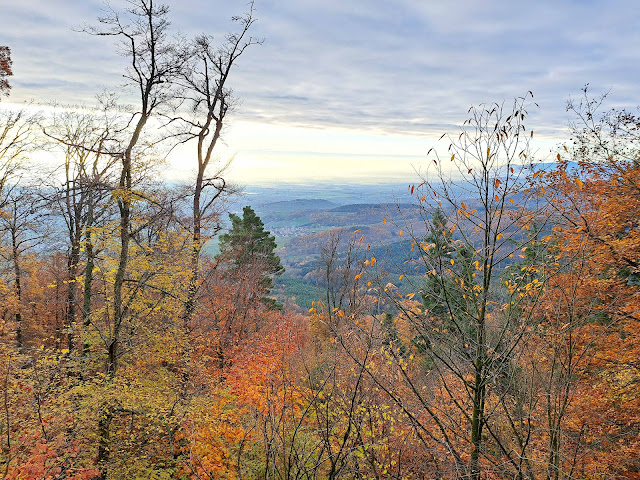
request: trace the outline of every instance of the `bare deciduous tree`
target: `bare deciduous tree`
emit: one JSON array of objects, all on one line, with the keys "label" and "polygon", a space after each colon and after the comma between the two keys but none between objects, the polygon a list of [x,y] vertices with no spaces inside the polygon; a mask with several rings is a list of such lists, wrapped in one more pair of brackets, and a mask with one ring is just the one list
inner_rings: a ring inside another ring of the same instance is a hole
[{"label": "bare deciduous tree", "polygon": [[186,125],[186,131],[178,133],[182,143],[196,139],[197,170],[192,192],[192,233],[191,278],[189,283],[184,315],[187,321],[195,309],[198,286],[200,253],[206,238],[203,238],[203,230],[209,221],[219,219],[220,212],[216,210],[217,202],[223,195],[233,193],[234,189],[225,179],[223,175],[230,162],[217,165],[215,172],[209,172],[215,149],[220,139],[227,116],[233,109],[236,103],[232,90],[228,84],[230,75],[239,58],[250,46],[259,44],[263,41],[250,36],[249,31],[255,20],[253,2],[250,2],[248,11],[245,15],[232,18],[239,24],[238,32],[227,34],[222,45],[216,46],[212,37],[204,34],[197,37],[181,56],[189,59],[186,68],[182,69],[176,81],[179,86],[179,97],[188,107],[192,114],[188,117],[183,116],[179,119],[182,126]]}]

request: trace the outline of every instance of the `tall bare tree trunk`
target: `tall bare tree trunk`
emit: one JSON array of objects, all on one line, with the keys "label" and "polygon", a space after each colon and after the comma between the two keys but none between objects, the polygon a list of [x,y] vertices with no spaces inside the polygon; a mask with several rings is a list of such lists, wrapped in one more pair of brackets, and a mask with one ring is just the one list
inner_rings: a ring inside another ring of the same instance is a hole
[{"label": "tall bare tree trunk", "polygon": [[87,219],[87,224],[85,228],[85,240],[84,245],[87,258],[85,267],[84,278],[83,301],[83,333],[84,337],[83,348],[83,355],[86,356],[88,354],[90,346],[88,339],[88,332],[91,322],[91,302],[94,260],[94,255],[92,237],[93,215],[93,200],[92,195],[90,192]]},{"label": "tall bare tree trunk", "polygon": [[16,346],[18,349],[22,349],[23,345],[22,316],[22,298],[21,271],[19,257],[20,251],[19,253],[17,234],[16,229],[11,229],[12,251],[12,259],[14,275],[14,291],[16,303],[14,318],[16,324],[15,328]]}]

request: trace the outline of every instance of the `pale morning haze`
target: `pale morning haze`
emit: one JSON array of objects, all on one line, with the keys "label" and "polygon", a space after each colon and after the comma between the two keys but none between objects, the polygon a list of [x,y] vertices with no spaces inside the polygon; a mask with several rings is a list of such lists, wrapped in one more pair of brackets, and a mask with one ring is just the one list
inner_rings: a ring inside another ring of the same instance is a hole
[{"label": "pale morning haze", "polygon": [[[528,126],[535,130],[541,157],[567,138],[568,115],[565,110],[567,99],[579,97],[585,84],[596,94],[611,91],[608,107],[632,107],[640,103],[637,85],[640,67],[640,7],[636,1],[474,1],[256,0],[252,35],[265,41],[246,50],[228,79],[241,103],[228,121],[219,158],[234,158],[229,176],[246,184],[279,181],[306,182],[314,180],[377,182],[410,180],[427,160],[427,152],[444,132],[455,132],[472,104],[509,101],[531,90],[539,107],[531,110]],[[100,91],[117,91],[124,103],[130,94],[122,86],[126,59],[119,57],[111,39],[80,32],[84,25],[94,25],[105,4],[92,0],[0,0],[3,34],[0,43],[12,47],[13,71],[11,97],[2,100],[3,105],[29,102],[91,105]],[[187,37],[206,32],[221,40],[235,26],[230,18],[248,11],[247,1],[168,0],[173,31]],[[193,167],[188,146],[173,152],[166,175],[175,178],[186,177]],[[115,0],[110,3],[115,10],[126,6],[126,2]]]}]

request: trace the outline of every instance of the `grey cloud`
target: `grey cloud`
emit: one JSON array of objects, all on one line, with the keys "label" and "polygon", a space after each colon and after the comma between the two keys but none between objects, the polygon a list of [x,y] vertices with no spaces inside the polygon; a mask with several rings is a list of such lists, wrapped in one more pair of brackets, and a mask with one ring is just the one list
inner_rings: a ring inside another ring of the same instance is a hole
[{"label": "grey cloud", "polygon": [[[413,0],[348,1],[330,0],[257,0],[255,35],[266,39],[265,44],[248,50],[231,78],[237,95],[242,98],[240,118],[299,125],[333,125],[406,132],[441,131],[461,122],[470,104],[510,99],[532,89],[541,108],[533,117],[545,131],[561,131],[566,123],[565,101],[589,81],[596,92],[613,89],[613,100],[632,106],[640,103],[637,88],[640,28],[635,2],[619,0],[605,3],[557,1],[519,2],[460,0],[454,3]],[[115,89],[120,85],[123,60],[116,55],[109,39],[87,37],[70,30],[98,16],[101,4],[94,1],[37,1],[17,3],[0,2],[0,16],[6,19],[5,39],[13,47],[15,62],[13,99],[39,98],[56,99],[63,102],[81,98],[88,102],[105,86]],[[230,17],[246,10],[246,0],[215,2],[208,0],[171,1],[174,26],[189,35],[204,31],[220,38],[232,27]]]}]

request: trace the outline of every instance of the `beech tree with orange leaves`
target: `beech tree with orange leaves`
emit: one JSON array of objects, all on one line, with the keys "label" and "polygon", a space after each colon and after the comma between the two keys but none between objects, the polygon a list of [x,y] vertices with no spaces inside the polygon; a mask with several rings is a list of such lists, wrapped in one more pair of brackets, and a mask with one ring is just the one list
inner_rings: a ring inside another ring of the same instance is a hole
[{"label": "beech tree with orange leaves", "polygon": [[11,52],[10,48],[7,46],[0,46],[0,95],[9,95],[9,91],[11,87],[7,78],[8,77],[13,75],[11,68],[12,65]]},{"label": "beech tree with orange leaves", "polygon": [[562,427],[564,443],[563,450],[558,450],[553,478],[558,478],[569,472],[577,472],[589,478],[607,473],[617,478],[633,478],[640,469],[639,415],[640,397],[635,386],[640,378],[640,370],[636,361],[640,335],[638,318],[640,237],[636,212],[640,202],[640,166],[640,118],[625,110],[602,111],[606,95],[594,99],[585,88],[582,100],[569,102],[568,109],[576,115],[576,122],[572,125],[573,141],[558,156],[559,166],[541,177],[541,183],[548,189],[557,192],[551,205],[557,219],[553,234],[559,265],[558,282],[543,296],[543,304],[561,324],[565,331],[572,331],[572,348],[561,355],[563,364],[572,368],[567,374],[572,382],[571,396],[567,398],[566,415]]}]

